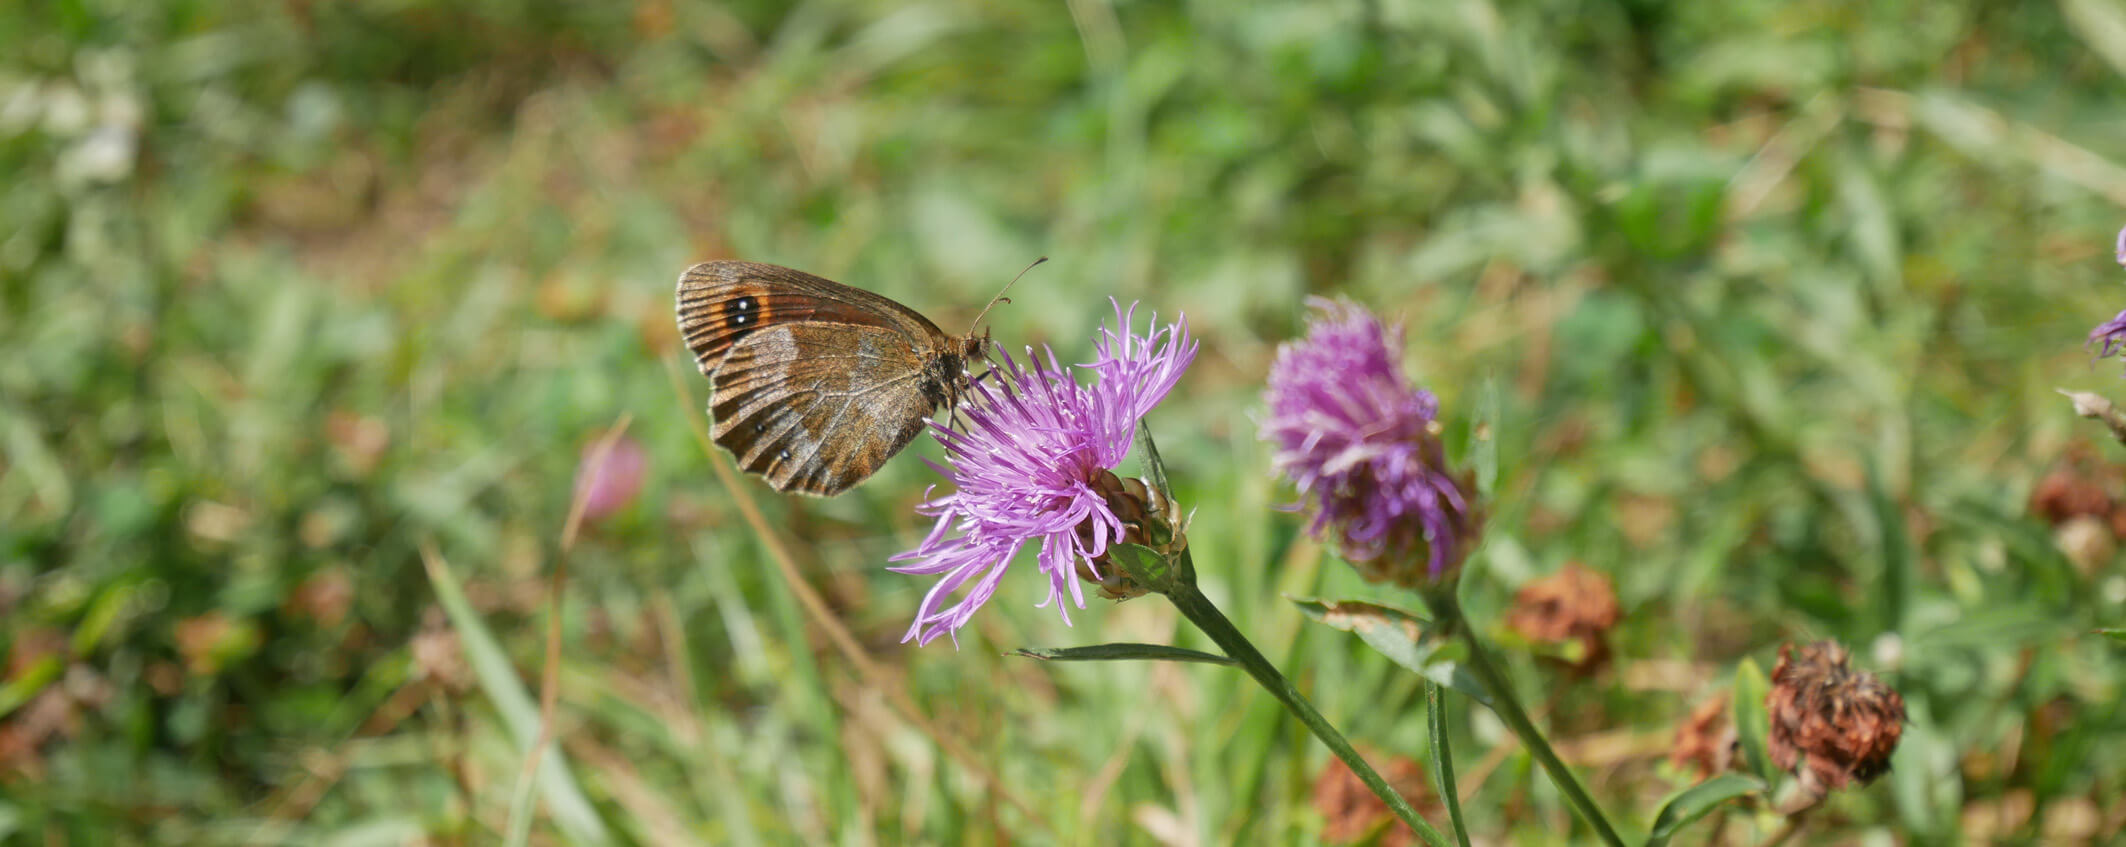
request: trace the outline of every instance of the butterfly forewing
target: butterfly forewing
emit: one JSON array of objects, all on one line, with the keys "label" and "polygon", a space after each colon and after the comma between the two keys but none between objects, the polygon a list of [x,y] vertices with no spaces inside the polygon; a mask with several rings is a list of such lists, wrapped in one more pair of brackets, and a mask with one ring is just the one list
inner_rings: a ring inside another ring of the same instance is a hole
[{"label": "butterfly forewing", "polygon": [[732,346],[762,326],[813,323],[876,326],[907,333],[914,337],[946,337],[929,319],[888,298],[793,269],[761,263],[725,260],[697,264],[682,274],[678,288],[678,321],[680,330],[704,375],[712,372]]},{"label": "butterfly forewing", "polygon": [[935,405],[918,384],[924,377],[921,359],[899,334],[886,328],[817,324],[766,327],[732,346],[712,375],[714,440],[734,454],[743,470],[764,476],[775,488],[829,497],[868,477],[921,432]]}]

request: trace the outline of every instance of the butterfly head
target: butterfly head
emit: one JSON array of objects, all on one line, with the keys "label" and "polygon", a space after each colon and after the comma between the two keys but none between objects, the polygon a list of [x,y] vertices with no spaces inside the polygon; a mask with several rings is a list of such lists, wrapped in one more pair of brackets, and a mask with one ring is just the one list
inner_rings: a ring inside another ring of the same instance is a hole
[{"label": "butterfly head", "polygon": [[972,378],[974,363],[986,360],[994,345],[987,331],[980,335],[971,334],[957,338],[957,347],[938,356],[931,364],[931,384],[941,389],[941,395],[935,398],[941,405],[956,409]]}]

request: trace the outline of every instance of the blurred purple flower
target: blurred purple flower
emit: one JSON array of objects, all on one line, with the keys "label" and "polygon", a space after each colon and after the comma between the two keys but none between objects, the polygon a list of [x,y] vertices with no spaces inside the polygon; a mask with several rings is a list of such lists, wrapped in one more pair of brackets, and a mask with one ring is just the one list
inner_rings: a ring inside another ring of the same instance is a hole
[{"label": "blurred purple flower", "polygon": [[2104,358],[2126,350],[2126,311],[2121,311],[2117,316],[2093,329],[2089,334],[2086,347],[2096,347],[2096,358]]},{"label": "blurred purple flower", "polygon": [[1028,369],[1006,354],[991,378],[974,381],[964,407],[965,432],[932,422],[934,435],[948,452],[947,466],[934,466],[954,483],[955,492],[926,502],[918,511],[937,519],[933,530],[917,548],[892,558],[914,563],[891,568],[898,573],[942,576],[924,598],[905,638],[923,644],[956,632],[995,591],[1012,558],[1026,543],[1039,541],[1037,562],[1051,583],[1044,605],[1055,603],[1066,624],[1070,621],[1062,597],[1084,609],[1078,566],[1099,573],[1095,562],[1124,531],[1123,522],[1099,488],[1131,448],[1138,421],[1172,389],[1197,352],[1183,318],[1140,335],[1131,330],[1135,305],[1126,311],[1116,304],[1117,330],[1102,329],[1095,342],[1095,362],[1079,367],[1098,377],[1091,386],[1082,385],[1045,349],[1039,358],[1027,348]]},{"label": "blurred purple flower", "polygon": [[[1309,302],[1318,311],[1305,339],[1281,345],[1271,366],[1265,400],[1269,410],[1260,435],[1273,444],[1275,469],[1290,478],[1315,515],[1310,532],[1333,544],[1369,578],[1414,585],[1422,579],[1438,583],[1454,572],[1474,540],[1478,522],[1465,479],[1458,481],[1445,467],[1444,451],[1433,428],[1439,405],[1433,394],[1409,384],[1400,365],[1401,329],[1384,327],[1376,317],[1357,305],[1315,298]],[[1422,576],[1414,566],[1418,554],[1429,551]]]},{"label": "blurred purple flower", "polygon": [[[2095,358],[2103,358],[2117,354],[2126,349],[2126,311],[2122,311],[2112,319],[2095,327],[2089,334],[2085,347],[2096,347]],[[2126,266],[2126,228],[2122,228],[2115,241],[2115,258],[2122,266]]]},{"label": "blurred purple flower", "polygon": [[575,496],[583,502],[582,520],[587,523],[601,520],[628,505],[640,491],[645,474],[647,461],[644,449],[632,438],[623,435],[613,441],[609,450],[600,452],[601,440],[587,445],[582,452],[576,476]]}]

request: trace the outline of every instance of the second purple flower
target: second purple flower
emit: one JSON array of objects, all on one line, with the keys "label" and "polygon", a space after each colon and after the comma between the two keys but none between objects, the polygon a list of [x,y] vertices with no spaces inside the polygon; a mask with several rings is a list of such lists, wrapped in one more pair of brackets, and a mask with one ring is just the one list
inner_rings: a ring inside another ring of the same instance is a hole
[{"label": "second purple flower", "polygon": [[1450,579],[1474,543],[1480,520],[1467,476],[1450,473],[1434,424],[1439,404],[1432,394],[1409,383],[1400,365],[1401,333],[1354,304],[1316,299],[1306,338],[1281,345],[1269,373],[1262,437],[1273,445],[1275,468],[1290,479],[1315,514],[1311,532],[1329,541],[1371,581],[1391,581],[1408,586]]}]

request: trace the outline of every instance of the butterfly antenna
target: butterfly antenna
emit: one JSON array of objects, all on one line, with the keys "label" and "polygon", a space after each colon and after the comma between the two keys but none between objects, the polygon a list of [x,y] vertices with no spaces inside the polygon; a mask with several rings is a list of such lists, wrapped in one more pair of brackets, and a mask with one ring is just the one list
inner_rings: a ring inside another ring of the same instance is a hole
[{"label": "butterfly antenna", "polygon": [[1007,303],[1012,302],[1003,295],[1021,278],[1035,267],[1049,260],[1047,256],[1038,257],[1009,282],[1004,287],[977,316],[970,326],[968,334],[970,337],[974,329],[980,326],[982,320],[992,308],[1001,303]]}]

